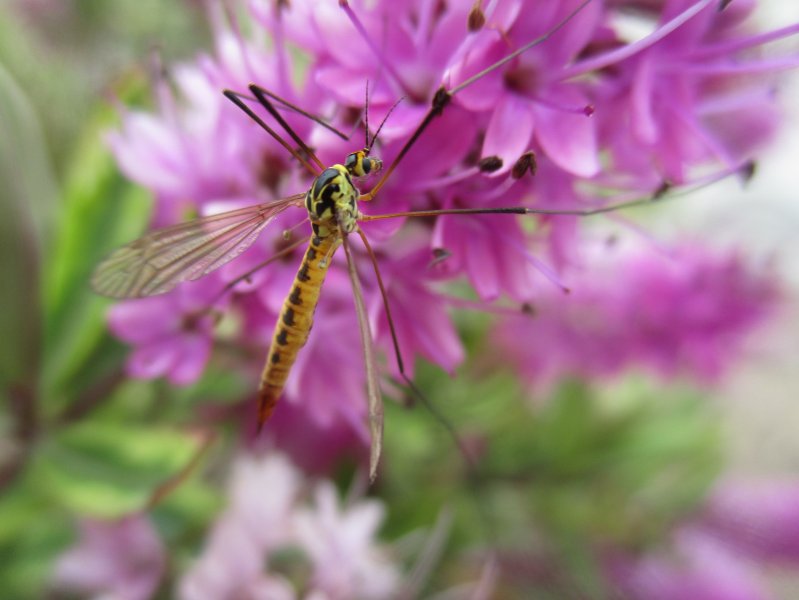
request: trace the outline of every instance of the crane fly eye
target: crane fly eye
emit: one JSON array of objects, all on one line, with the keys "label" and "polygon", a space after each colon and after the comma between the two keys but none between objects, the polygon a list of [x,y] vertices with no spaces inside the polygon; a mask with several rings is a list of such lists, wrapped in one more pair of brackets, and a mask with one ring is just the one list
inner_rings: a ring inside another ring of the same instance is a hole
[{"label": "crane fly eye", "polygon": [[347,156],[345,163],[345,167],[349,172],[354,174],[357,169],[358,163],[358,153],[352,153]]}]

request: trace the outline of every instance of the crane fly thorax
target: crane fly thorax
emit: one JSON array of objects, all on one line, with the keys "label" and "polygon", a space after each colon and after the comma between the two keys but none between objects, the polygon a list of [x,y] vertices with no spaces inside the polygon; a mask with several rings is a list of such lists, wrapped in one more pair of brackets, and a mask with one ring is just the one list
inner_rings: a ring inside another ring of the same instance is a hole
[{"label": "crane fly thorax", "polygon": [[369,149],[365,148],[349,154],[346,158],[344,165],[337,164],[324,170],[314,181],[306,196],[306,207],[316,235],[323,238],[335,233],[340,229],[347,233],[351,233],[356,229],[359,216],[357,201],[360,193],[353,181],[353,177],[360,178],[379,171],[382,167],[382,160],[369,156]]},{"label": "crane fly thorax", "polygon": [[306,195],[306,206],[315,234],[322,238],[326,237],[342,229],[346,234],[356,230],[359,212],[357,206],[359,191],[355,186],[349,173],[345,167],[338,164],[324,170],[316,179]]}]

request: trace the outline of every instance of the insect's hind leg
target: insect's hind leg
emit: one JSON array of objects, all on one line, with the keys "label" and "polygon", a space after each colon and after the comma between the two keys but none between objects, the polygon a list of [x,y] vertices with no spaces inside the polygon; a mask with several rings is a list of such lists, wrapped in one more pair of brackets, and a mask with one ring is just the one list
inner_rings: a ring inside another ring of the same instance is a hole
[{"label": "insect's hind leg", "polygon": [[357,231],[366,249],[374,270],[386,313],[394,351],[400,376],[415,397],[445,429],[454,442],[463,458],[470,472],[475,472],[476,466],[473,457],[463,442],[453,426],[438,409],[423,393],[407,375],[401,354],[386,291],[374,252],[364,232],[359,228]]}]

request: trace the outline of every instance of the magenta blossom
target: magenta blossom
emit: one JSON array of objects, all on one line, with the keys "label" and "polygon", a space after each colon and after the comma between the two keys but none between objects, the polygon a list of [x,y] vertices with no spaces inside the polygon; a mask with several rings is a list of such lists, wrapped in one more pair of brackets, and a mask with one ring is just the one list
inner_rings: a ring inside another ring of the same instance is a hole
[{"label": "magenta blossom", "polygon": [[787,482],[764,482],[759,484],[728,482],[720,485],[708,501],[702,523],[708,532],[722,540],[738,552],[756,560],[767,561],[777,564],[792,565],[799,563],[799,483]]},{"label": "magenta blossom", "polygon": [[674,545],[670,552],[663,555],[649,554],[633,559],[617,559],[611,568],[612,579],[621,591],[624,598],[631,600],[693,600],[699,598],[710,600],[766,600],[773,598],[767,591],[754,566],[743,559],[730,549],[712,539],[687,529],[675,536]]},{"label": "magenta blossom", "polygon": [[132,516],[115,522],[107,522],[86,520],[80,524],[81,537],[79,543],[61,556],[56,564],[51,583],[55,588],[81,594],[81,597],[98,597],[117,598],[121,600],[145,600],[152,597],[159,583],[166,565],[165,547],[148,520],[141,516]]},{"label": "magenta blossom", "polygon": [[146,379],[165,376],[174,384],[185,385],[194,382],[201,374],[209,358],[212,344],[212,333],[215,317],[208,309],[217,292],[217,286],[205,281],[185,286],[173,294],[120,303],[111,309],[109,320],[111,330],[120,338],[136,347],[127,362],[127,371],[131,377]]},{"label": "magenta blossom", "polygon": [[[635,180],[664,178],[675,183],[689,180],[696,165],[717,164],[733,169],[751,158],[754,152],[772,136],[779,114],[773,109],[775,73],[797,64],[797,59],[760,57],[759,46],[775,35],[752,35],[748,19],[756,6],[754,1],[735,1],[720,12],[712,2],[656,43],[646,46],[646,40],[625,46],[622,39],[614,40],[620,47],[606,54],[588,58],[566,70],[569,77],[603,68],[611,69],[609,78],[597,88],[598,105],[630,120],[624,128],[611,121],[602,121],[602,136],[611,148],[615,167]],[[698,4],[689,0],[669,0],[644,7],[633,1],[642,19],[662,26],[692,10]],[[795,28],[785,28],[780,35],[789,35]]]},{"label": "magenta blossom", "polygon": [[711,600],[763,600],[776,597],[768,591],[760,571],[767,566],[795,566],[799,557],[799,488],[795,483],[774,483],[750,484],[726,482],[718,485],[708,499],[702,513],[675,533],[672,547],[658,552],[650,552],[638,557],[619,557],[609,562],[611,578],[631,600],[677,600],[699,598]]},{"label": "magenta blossom", "polygon": [[570,294],[564,294],[554,286],[542,287],[540,297],[532,303],[533,313],[505,319],[493,337],[503,353],[519,370],[527,381],[536,386],[544,386],[562,377],[577,376],[589,379],[612,377],[640,366],[664,378],[687,374],[707,382],[717,379],[742,351],[746,335],[775,310],[778,293],[770,274],[750,270],[737,253],[710,251],[696,244],[679,246],[667,253],[642,244],[626,246],[596,247],[576,278]]}]

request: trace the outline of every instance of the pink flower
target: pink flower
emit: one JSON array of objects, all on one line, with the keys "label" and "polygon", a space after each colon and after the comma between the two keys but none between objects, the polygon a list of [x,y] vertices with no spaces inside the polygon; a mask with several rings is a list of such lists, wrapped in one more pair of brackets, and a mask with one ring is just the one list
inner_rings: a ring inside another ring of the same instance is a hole
[{"label": "pink flower", "polygon": [[799,488],[795,483],[766,482],[759,484],[727,482],[719,484],[706,501],[706,506],[699,516],[683,526],[674,534],[670,547],[648,552],[639,557],[617,556],[608,562],[610,577],[631,600],[675,600],[699,598],[714,600],[760,600],[774,597],[767,590],[760,570],[769,565],[795,565],[799,554]]},{"label": "pink flower", "polygon": [[741,352],[746,335],[775,310],[778,292],[769,274],[750,270],[736,252],[710,252],[697,244],[685,244],[665,253],[644,245],[597,248],[579,275],[569,295],[552,286],[543,289],[540,298],[533,302],[533,314],[510,318],[501,323],[495,335],[497,344],[531,384],[541,386],[570,375],[591,379],[611,377],[640,366],[664,378],[689,375],[704,381],[716,380]]},{"label": "pink flower", "polygon": [[[376,531],[383,516],[381,505],[376,501],[356,501],[344,510],[339,509],[332,484],[328,482],[317,484],[314,504],[307,505],[303,491],[306,485],[298,471],[282,456],[273,452],[264,459],[243,458],[238,461],[232,480],[229,506],[217,521],[201,555],[179,584],[179,597],[185,600],[205,598],[231,599],[246,598],[299,598],[298,589],[305,589],[308,598],[389,598],[399,583],[397,570],[384,550],[375,541]],[[308,582],[290,580],[274,572],[272,560],[288,550],[301,552],[296,561],[310,564],[311,571]]]},{"label": "pink flower", "polygon": [[109,316],[109,326],[117,336],[137,347],[128,359],[127,366],[128,374],[133,377],[147,379],[165,376],[175,385],[185,385],[193,382],[201,375],[210,356],[212,341],[213,315],[206,311],[215,293],[214,278],[184,286],[173,294],[123,302],[112,307]]},{"label": "pink flower", "polygon": [[759,484],[736,482],[728,482],[720,485],[709,499],[702,522],[707,531],[740,553],[756,560],[795,565],[799,560],[799,483],[787,482],[764,482]]},{"label": "pink flower", "polygon": [[[613,40],[620,47],[587,59],[566,70],[569,77],[603,68],[610,69],[608,79],[597,87],[597,104],[628,120],[623,127],[611,120],[601,120],[602,138],[612,150],[614,167],[641,181],[647,178],[681,182],[689,180],[696,165],[717,164],[731,168],[744,163],[770,138],[777,124],[778,113],[774,107],[774,75],[782,69],[799,64],[796,58],[764,58],[758,55],[759,47],[768,40],[766,35],[753,35],[747,19],[755,6],[755,2],[734,2],[719,12],[717,2],[696,3],[690,0],[668,0],[642,7],[638,2],[629,2],[638,9],[639,20],[665,30],[668,22],[692,14],[678,28],[659,39],[658,30],[646,38],[624,47],[624,39]],[[796,28],[787,28],[771,39],[794,33]]]},{"label": "pink flower", "polygon": [[290,520],[300,493],[301,478],[290,463],[280,455],[273,454],[267,459],[242,458],[235,465],[230,485],[230,501],[227,509],[216,522],[201,555],[179,584],[179,597],[184,600],[202,599],[212,597],[220,600],[247,597],[261,597],[254,591],[282,587],[280,579],[264,573],[264,561],[266,553],[289,543],[292,536]]},{"label": "pink flower", "polygon": [[399,573],[385,552],[374,545],[373,539],[384,516],[383,506],[376,500],[364,500],[345,509],[339,506],[335,489],[331,483],[325,482],[316,487],[313,507],[300,510],[295,516],[294,525],[299,545],[307,554],[311,562],[313,570],[312,586],[326,598],[372,598],[377,599],[391,597],[398,587]]},{"label": "pink flower", "polygon": [[84,520],[80,525],[80,542],[60,557],[56,564],[53,576],[53,586],[60,590],[67,590],[73,593],[95,597],[111,597],[123,600],[145,600],[152,597],[165,569],[165,548],[149,521],[141,516],[133,516],[117,521]]},{"label": "pink flower", "polygon": [[688,530],[677,534],[671,553],[657,554],[647,554],[638,558],[617,559],[611,568],[612,578],[628,600],[692,600],[700,598],[704,600],[766,600],[770,598],[754,567],[728,548],[714,540]]}]

